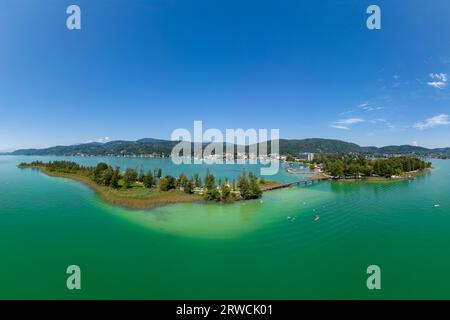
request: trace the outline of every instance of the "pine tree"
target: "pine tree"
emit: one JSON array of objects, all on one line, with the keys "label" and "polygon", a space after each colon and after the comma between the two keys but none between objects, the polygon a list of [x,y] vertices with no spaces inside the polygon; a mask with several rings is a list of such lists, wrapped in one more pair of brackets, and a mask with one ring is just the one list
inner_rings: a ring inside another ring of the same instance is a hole
[{"label": "pine tree", "polygon": [[154,178],[151,170],[148,170],[147,175],[145,175],[145,177],[143,181],[144,185],[146,188],[150,188],[155,184],[155,180]]},{"label": "pine tree", "polygon": [[238,181],[237,186],[240,192],[241,197],[245,200],[250,198],[250,191],[249,184],[247,176],[245,169],[242,170],[242,174],[239,178]]},{"label": "pine tree", "polygon": [[131,184],[132,184],[137,181],[138,175],[135,169],[129,168],[127,168],[125,172],[123,177],[124,181],[124,188],[127,188],[131,186]]},{"label": "pine tree", "polygon": [[250,172],[249,175],[249,182],[250,198],[253,199],[259,198],[262,196],[262,192],[259,185],[258,180],[258,179],[254,173]]},{"label": "pine tree", "polygon": [[110,185],[110,187],[114,188],[118,188],[119,186],[118,181],[119,183],[120,177],[120,167],[118,166],[116,166],[114,170],[113,174],[111,178]]}]

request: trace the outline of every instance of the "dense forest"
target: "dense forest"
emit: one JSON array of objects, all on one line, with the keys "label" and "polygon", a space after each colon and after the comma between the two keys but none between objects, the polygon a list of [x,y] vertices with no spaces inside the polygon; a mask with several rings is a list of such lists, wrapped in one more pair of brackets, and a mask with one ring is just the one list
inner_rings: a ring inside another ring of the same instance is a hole
[{"label": "dense forest", "polygon": [[366,157],[359,155],[355,156],[345,155],[317,155],[314,161],[315,163],[322,164],[322,169],[327,173],[336,178],[355,177],[355,178],[373,176],[386,177],[399,176],[405,173],[420,170],[424,170],[431,167],[431,163],[423,161],[417,158],[404,156],[397,157],[393,157],[386,159],[367,159]]},{"label": "dense forest", "polygon": [[227,179],[224,180],[218,179],[207,170],[203,181],[199,174],[195,174],[189,178],[184,174],[180,174],[177,178],[170,175],[163,176],[161,169],[148,170],[144,172],[142,165],[140,169],[127,168],[123,173],[118,166],[114,168],[104,162],[98,163],[95,167],[83,166],[71,161],[53,161],[45,163],[40,161],[35,161],[30,163],[22,163],[17,166],[20,168],[40,168],[52,173],[59,173],[77,175],[87,177],[98,185],[115,189],[146,188],[154,188],[164,192],[175,189],[179,189],[189,194],[198,193],[202,194],[205,200],[216,201],[229,202],[242,199],[245,200],[261,198],[262,193],[259,180],[253,172],[247,173],[244,169],[236,182],[234,179],[231,182]]}]

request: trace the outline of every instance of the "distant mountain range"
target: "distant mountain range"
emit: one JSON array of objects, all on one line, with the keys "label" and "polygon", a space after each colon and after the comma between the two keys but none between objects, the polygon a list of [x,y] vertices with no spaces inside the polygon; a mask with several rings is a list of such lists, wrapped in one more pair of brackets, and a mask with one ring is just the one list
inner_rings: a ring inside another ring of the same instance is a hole
[{"label": "distant mountain range", "polygon": [[[172,149],[179,141],[174,141],[146,138],[135,141],[113,141],[105,143],[96,142],[66,146],[58,146],[41,149],[22,149],[9,153],[12,155],[27,155],[42,156],[47,155],[62,156],[85,155],[89,156],[124,155],[162,154],[169,155]],[[309,152],[314,153],[351,153],[374,154],[410,154],[434,156],[450,156],[450,148],[427,149],[429,148],[408,145],[379,147],[363,147],[356,144],[338,140],[328,139],[311,138],[309,139],[279,139],[280,154],[288,154],[295,155],[299,153]],[[271,145],[269,142],[268,147],[268,153]]]}]

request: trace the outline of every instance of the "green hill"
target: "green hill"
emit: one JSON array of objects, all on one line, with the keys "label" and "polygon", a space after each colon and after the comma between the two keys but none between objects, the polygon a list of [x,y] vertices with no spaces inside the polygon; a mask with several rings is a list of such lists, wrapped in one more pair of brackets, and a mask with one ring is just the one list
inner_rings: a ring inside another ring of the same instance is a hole
[{"label": "green hill", "polygon": [[[58,146],[42,149],[22,149],[9,153],[13,155],[31,155],[40,156],[47,155],[62,156],[85,155],[93,156],[122,155],[162,154],[169,155],[172,149],[178,142],[158,139],[145,138],[135,141],[113,141],[105,143],[90,143],[67,146]],[[318,153],[342,153],[387,154],[445,155],[450,155],[450,148],[430,149],[411,145],[389,146],[379,148],[375,147],[362,147],[354,143],[331,139],[310,138],[308,139],[279,139],[280,154],[290,154],[294,155],[305,152]],[[271,144],[268,144],[268,152],[271,152],[270,148]]]}]

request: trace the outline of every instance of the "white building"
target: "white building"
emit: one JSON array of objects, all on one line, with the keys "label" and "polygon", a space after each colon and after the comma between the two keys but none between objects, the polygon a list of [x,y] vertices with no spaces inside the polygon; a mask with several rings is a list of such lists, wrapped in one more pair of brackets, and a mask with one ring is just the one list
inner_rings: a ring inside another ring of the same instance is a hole
[{"label": "white building", "polygon": [[302,160],[309,161],[307,162],[312,162],[314,159],[314,153],[300,153],[299,155],[299,159]]}]

